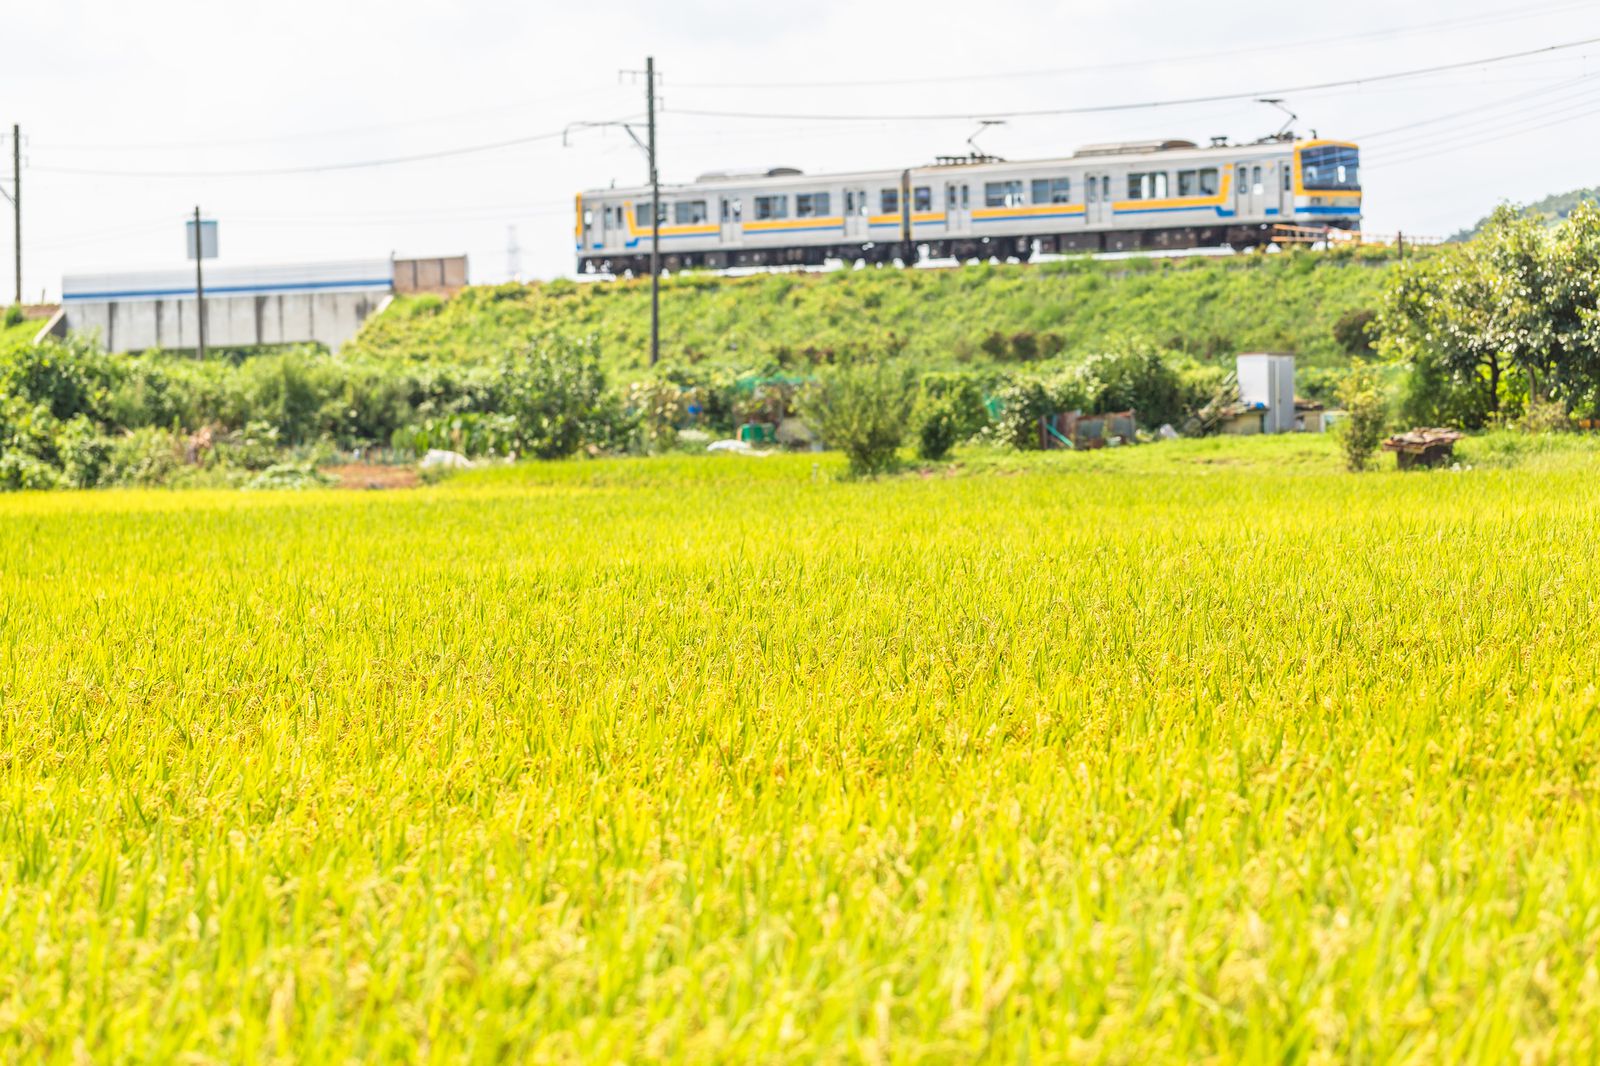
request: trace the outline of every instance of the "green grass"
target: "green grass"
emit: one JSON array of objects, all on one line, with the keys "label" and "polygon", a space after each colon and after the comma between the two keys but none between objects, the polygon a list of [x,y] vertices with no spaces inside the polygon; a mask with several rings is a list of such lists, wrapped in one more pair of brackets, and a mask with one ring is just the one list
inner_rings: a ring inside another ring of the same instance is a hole
[{"label": "green grass", "polygon": [[1583,439],[1462,472],[1343,474],[1328,440],[1209,441],[1022,460],[963,453],[956,473],[843,483],[835,456],[681,457],[496,468],[411,493],[96,492],[0,498],[0,1057],[21,1061],[1198,1061],[1298,1062],[1589,1061],[1600,1029],[1600,819],[1600,649],[1600,453]]},{"label": "green grass", "polygon": [[[30,343],[45,324],[42,320],[26,319],[14,325],[7,326],[0,322],[0,352],[12,347],[19,347]],[[6,309],[0,305],[0,314]]]},{"label": "green grass", "polygon": [[[1349,355],[1334,337],[1334,324],[1348,312],[1376,307],[1388,259],[1365,252],[1166,260],[1068,261],[1039,266],[971,266],[953,270],[875,270],[733,278],[694,274],[666,280],[663,291],[663,358],[670,362],[759,368],[772,362],[791,369],[853,353],[901,352],[928,369],[1017,363],[1019,334],[1026,351],[1086,354],[1133,336],[1201,358],[1230,360],[1240,350],[1294,350],[1305,365],[1341,365]],[[344,353],[388,359],[482,361],[515,349],[543,330],[597,337],[613,370],[625,374],[647,366],[649,286],[647,280],[578,285],[568,282],[469,289],[449,301],[435,296],[403,297],[369,322]]]}]

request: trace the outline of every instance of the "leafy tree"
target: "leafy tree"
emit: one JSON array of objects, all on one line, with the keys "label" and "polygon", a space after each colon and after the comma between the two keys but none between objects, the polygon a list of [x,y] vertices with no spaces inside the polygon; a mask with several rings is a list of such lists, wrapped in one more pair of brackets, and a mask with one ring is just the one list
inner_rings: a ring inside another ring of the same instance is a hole
[{"label": "leafy tree", "polygon": [[1339,440],[1349,469],[1358,472],[1367,468],[1382,439],[1387,417],[1387,406],[1380,377],[1375,368],[1358,362],[1339,384],[1336,394],[1346,417],[1337,426]]},{"label": "leafy tree", "polygon": [[880,362],[848,364],[828,369],[800,397],[800,410],[803,417],[826,442],[845,451],[852,476],[874,475],[893,468],[911,416],[913,389],[907,373]]},{"label": "leafy tree", "polygon": [[1380,353],[1412,368],[1404,410],[1413,421],[1477,426],[1515,416],[1524,402],[1557,401],[1569,412],[1578,406],[1593,410],[1600,395],[1600,350],[1594,309],[1600,289],[1600,210],[1583,203],[1557,228],[1550,231],[1533,218],[1507,206],[1497,210],[1477,240],[1401,266],[1390,281],[1378,319]]},{"label": "leafy tree", "polygon": [[607,394],[605,375],[600,366],[597,347],[591,340],[575,341],[548,336],[518,357],[504,361],[494,386],[496,411],[510,417],[517,424],[516,451],[545,459],[570,456],[586,443],[607,449],[616,443],[622,424],[621,409]]}]

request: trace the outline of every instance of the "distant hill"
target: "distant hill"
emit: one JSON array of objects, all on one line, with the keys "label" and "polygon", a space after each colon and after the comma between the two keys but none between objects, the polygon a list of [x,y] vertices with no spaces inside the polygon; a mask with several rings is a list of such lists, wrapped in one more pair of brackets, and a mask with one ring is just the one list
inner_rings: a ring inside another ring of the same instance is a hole
[{"label": "distant hill", "polygon": [[[1551,225],[1563,220],[1582,202],[1600,203],[1600,186],[1550,195],[1525,207],[1528,213],[1544,218]],[[1461,231],[1449,238],[1454,241],[1467,240],[1477,235],[1489,219],[1486,215],[1471,227]]]}]

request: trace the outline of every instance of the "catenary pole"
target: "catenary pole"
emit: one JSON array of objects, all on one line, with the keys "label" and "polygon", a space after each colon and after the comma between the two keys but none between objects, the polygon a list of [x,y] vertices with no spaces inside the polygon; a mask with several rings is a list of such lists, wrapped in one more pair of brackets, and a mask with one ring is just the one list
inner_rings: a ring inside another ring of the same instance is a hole
[{"label": "catenary pole", "polygon": [[20,177],[21,141],[19,124],[14,124],[12,132],[13,158],[13,193],[11,198],[14,210],[15,303],[22,304],[23,281],[22,276],[22,221]]},{"label": "catenary pole", "polygon": [[655,366],[659,359],[659,327],[660,261],[659,252],[660,218],[659,177],[656,150],[656,129],[654,56],[647,58],[646,70],[648,129],[648,150],[651,191],[651,332],[650,365]]},{"label": "catenary pole", "polygon": [[194,254],[196,263],[197,325],[197,358],[201,360],[205,359],[206,337],[204,306],[203,269],[203,243],[201,233],[201,212],[198,205],[194,210]]}]

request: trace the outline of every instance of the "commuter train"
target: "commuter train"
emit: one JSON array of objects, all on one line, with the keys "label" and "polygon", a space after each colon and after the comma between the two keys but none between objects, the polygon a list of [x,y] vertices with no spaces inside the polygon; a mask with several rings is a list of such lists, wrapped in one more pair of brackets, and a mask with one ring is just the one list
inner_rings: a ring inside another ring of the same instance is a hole
[{"label": "commuter train", "polygon": [[[660,253],[663,270],[822,264],[830,260],[911,263],[920,259],[1027,258],[1043,253],[1084,253],[1212,247],[1249,248],[1269,243],[1278,223],[1318,229],[1358,229],[1361,215],[1358,147],[1351,142],[1281,136],[1245,146],[1172,140],[1088,146],[1063,159],[1013,163],[982,156],[941,158],[933,167],[810,176],[789,167],[749,173],[709,173],[690,184],[661,187]],[[576,246],[579,273],[647,273],[650,268],[650,190],[647,186],[586,191],[577,197]]]}]

